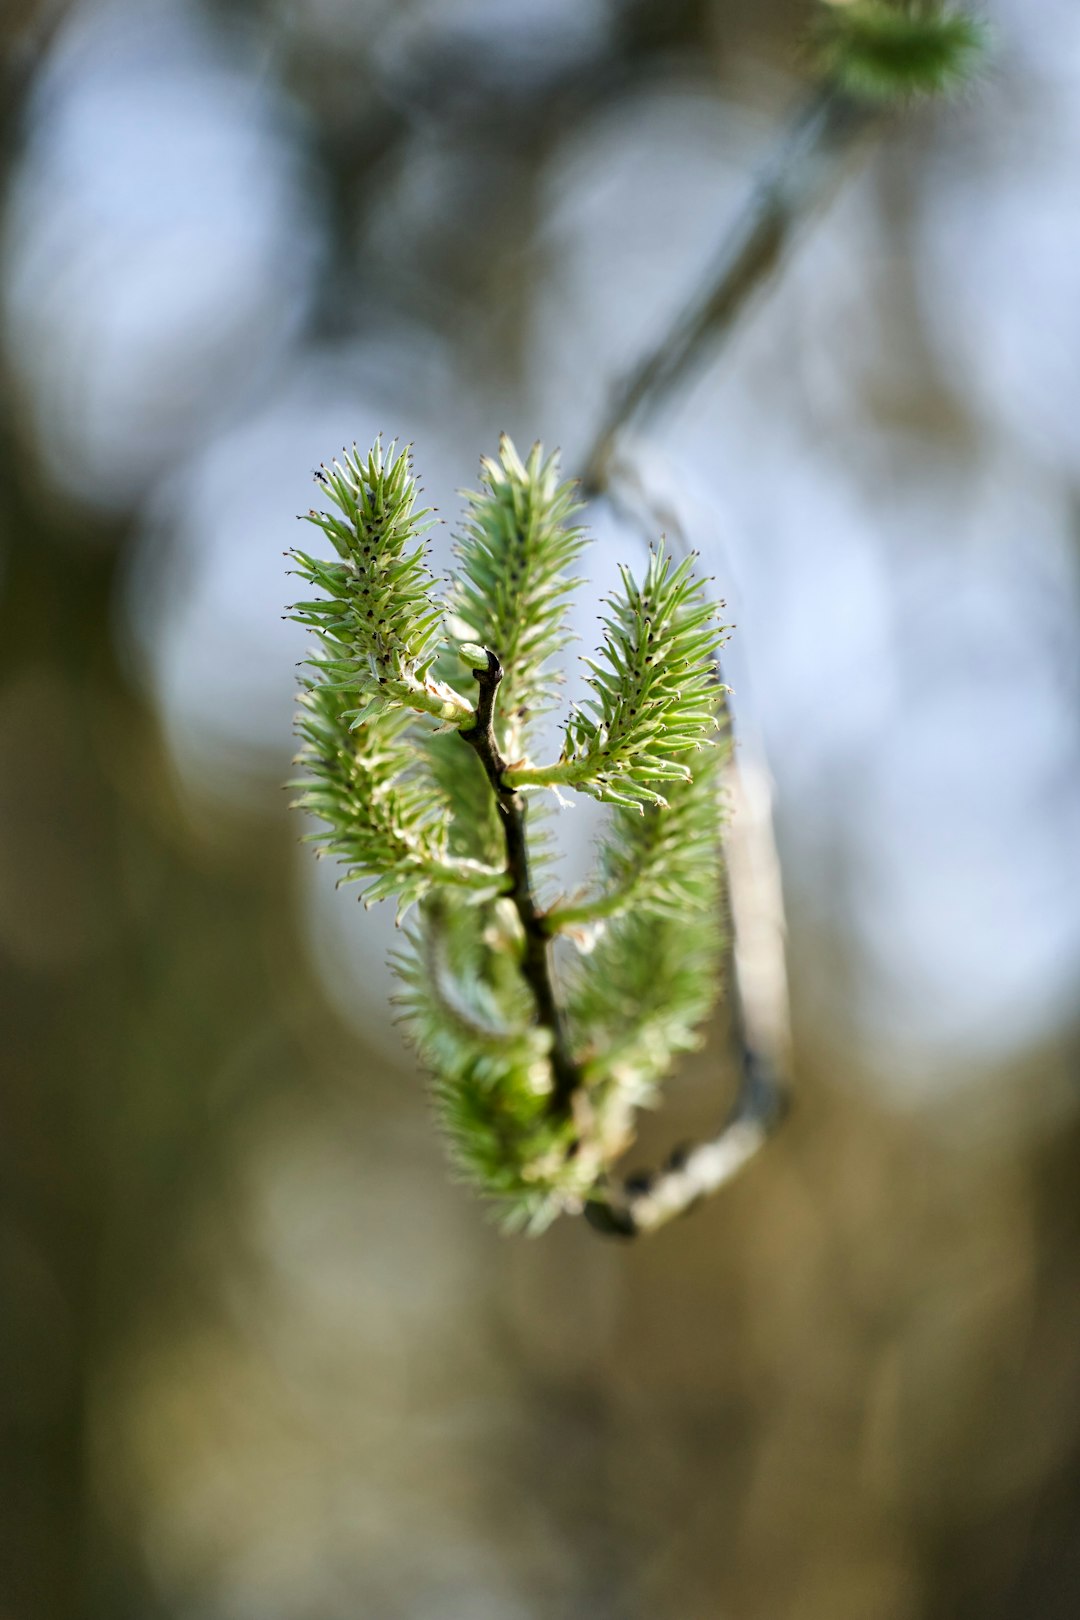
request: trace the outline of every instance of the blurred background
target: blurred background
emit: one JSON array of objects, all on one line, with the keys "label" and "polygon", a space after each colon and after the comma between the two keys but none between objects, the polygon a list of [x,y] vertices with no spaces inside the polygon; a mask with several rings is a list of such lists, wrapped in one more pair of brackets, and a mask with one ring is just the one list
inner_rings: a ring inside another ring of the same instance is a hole
[{"label": "blurred background", "polygon": [[[1080,10],[1069,0],[993,0],[994,62],[957,104],[893,118],[728,346],[639,446],[640,466],[704,557],[738,625],[729,666],[743,737],[771,763],[788,911],[799,1098],[791,1122],[742,1179],[688,1220],[639,1245],[617,1246],[568,1221],[539,1241],[505,1240],[447,1174],[419,1075],[391,1018],[386,907],[366,914],[309,856],[286,809],[298,629],[279,617],[293,593],[284,561],[318,461],[379,431],[415,441],[445,566],[459,499],[500,430],[561,445],[572,470],[599,424],[612,387],[685,301],[805,88],[807,4],[783,0],[3,0],[0,122],[0,1617],[14,1620],[1007,1620],[1080,1614],[1080,1214],[1077,987],[1080,976],[1080,208]],[[644,1159],[722,1116],[729,1084],[717,1035],[644,1132]],[[597,502],[593,578],[641,555],[641,534]]]}]

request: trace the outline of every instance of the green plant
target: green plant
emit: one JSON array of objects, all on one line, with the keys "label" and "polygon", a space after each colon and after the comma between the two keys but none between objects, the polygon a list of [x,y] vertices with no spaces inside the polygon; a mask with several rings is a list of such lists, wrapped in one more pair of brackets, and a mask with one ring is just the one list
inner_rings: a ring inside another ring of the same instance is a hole
[{"label": "green plant", "polygon": [[985,25],[971,13],[939,0],[824,0],[816,32],[819,60],[825,75],[853,97],[872,102],[886,102],[907,97],[937,95],[953,89],[968,79],[984,54],[987,35]]},{"label": "green plant", "polygon": [[[475,1185],[498,1201],[506,1224],[534,1230],[602,1195],[605,1174],[632,1138],[635,1110],[650,1103],[678,1055],[694,1046],[719,988],[723,733],[716,656],[725,632],[688,558],[678,563],[657,543],[640,582],[627,573],[609,602],[599,652],[587,661],[589,695],[567,717],[559,759],[540,764],[531,757],[535,719],[556,702],[572,573],[586,542],[570,485],[559,482],[557,462],[536,445],[524,463],[505,437],[496,458],[482,461],[481,490],[471,495],[448,593],[439,602],[421,540],[430,515],[418,509],[408,453],[376,445],[366,458],[348,453],[316,475],[331,507],[306,514],[334,547],[331,560],[295,550],[296,571],[321,594],[290,609],[316,636],[300,698],[301,804],[324,823],[312,839],[346,865],[345,880],[363,882],[366,902],[396,895],[406,941],[396,960],[409,1030],[435,1081],[435,1099],[457,1163]],[[538,896],[545,855],[539,798],[563,787],[612,806],[593,883],[581,894]]]},{"label": "green plant", "polygon": [[[571,491],[537,447],[524,464],[506,439],[471,501],[451,590],[439,604],[419,540],[425,525],[406,456],[376,446],[365,462],[354,453],[316,475],[337,511],[308,513],[337,551],[330,563],[296,552],[300,573],[325,594],[292,610],[319,641],[301,697],[302,805],[323,819],[319,852],[337,855],[370,901],[396,894],[402,916],[415,906],[397,962],[412,1036],[435,1075],[436,1100],[457,1161],[472,1181],[500,1202],[507,1223],[539,1230],[558,1212],[583,1209],[598,1227],[629,1235],[654,1229],[724,1185],[760,1148],[787,1111],[789,1050],[782,902],[766,803],[734,822],[730,872],[721,861],[722,777],[730,730],[716,657],[724,634],[690,567],[656,547],[641,585],[624,573],[590,677],[590,698],[567,719],[560,758],[545,764],[531,758],[533,721],[555,699],[571,571],[584,544]],[[656,417],[707,353],[718,348],[786,255],[797,229],[835,185],[854,146],[885,123],[889,106],[954,89],[976,70],[987,42],[984,24],[947,0],[817,0],[811,92],[724,238],[711,271],[654,348],[623,378],[583,462],[581,492],[606,495],[638,521],[650,498],[620,441]],[[730,941],[731,1036],[741,1078],[736,1103],[716,1136],[674,1154],[660,1172],[614,1185],[607,1174],[680,1051],[693,1046],[719,988],[724,911],[751,923]],[[526,797],[566,787],[612,806],[594,883],[585,893],[539,901],[534,876],[545,867],[536,809],[526,836]]]}]

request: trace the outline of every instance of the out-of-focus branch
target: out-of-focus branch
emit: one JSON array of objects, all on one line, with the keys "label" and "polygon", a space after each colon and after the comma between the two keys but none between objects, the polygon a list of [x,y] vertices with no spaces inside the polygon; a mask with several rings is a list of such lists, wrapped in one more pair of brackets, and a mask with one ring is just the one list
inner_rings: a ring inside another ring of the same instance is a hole
[{"label": "out-of-focus branch", "polygon": [[[773,831],[771,782],[763,763],[740,758],[734,746],[734,724],[729,700],[725,695],[722,714],[733,744],[724,782],[732,812],[725,841],[726,895],[730,941],[727,971],[730,1041],[740,1084],[735,1104],[716,1136],[693,1146],[679,1148],[659,1171],[635,1175],[621,1184],[613,1182],[585,1210],[594,1228],[609,1235],[632,1237],[651,1232],[692,1208],[727,1183],[754,1157],[788,1114],[792,1088],[790,1015],[785,952],[786,929],[779,859]],[[677,513],[646,485],[641,463],[619,467],[619,484],[610,492],[615,505],[649,537],[658,526],[664,529],[675,552],[689,550]]]},{"label": "out-of-focus branch", "polygon": [[623,432],[656,415],[732,331],[749,304],[784,260],[801,224],[833,190],[859,137],[881,119],[878,106],[856,99],[830,82],[818,88],[794,118],[722,244],[702,285],[652,352],[645,356],[616,389],[608,414],[583,460],[581,483],[586,496],[599,494],[608,487],[615,444]]},{"label": "out-of-focus branch", "polygon": [[[741,1084],[734,1106],[715,1138],[677,1150],[660,1170],[613,1183],[585,1209],[596,1230],[623,1238],[644,1235],[686,1212],[727,1183],[755,1156],[788,1113],[791,1093],[791,1049],[782,888],[772,823],[770,782],[764,767],[737,760],[734,747],[725,780],[733,812],[725,844],[730,943],[728,982],[731,1042]],[[618,392],[607,421],[589,452],[582,481],[589,494],[605,493],[651,539],[658,526],[676,551],[688,550],[677,511],[662,506],[646,483],[638,457],[618,454],[621,435],[659,410],[711,349],[715,349],[781,260],[800,220],[839,177],[841,159],[870,121],[870,112],[836,89],[820,92],[797,119],[722,248],[710,282],[677,319],[666,341],[641,363]],[[733,732],[731,709],[725,701],[725,720]]]},{"label": "out-of-focus branch", "polygon": [[[741,1086],[733,1109],[715,1138],[676,1152],[662,1169],[612,1185],[586,1208],[589,1221],[601,1232],[630,1237],[657,1229],[722,1187],[757,1153],[788,1112],[791,1088],[791,1049],[783,900],[771,812],[771,792],[765,768],[736,761],[734,751],[726,778],[733,814],[726,846],[727,894],[731,939],[728,979],[731,1035]],[[581,481],[586,495],[609,494],[650,529],[659,514],[631,457],[618,456],[619,438],[658,413],[726,337],[780,264],[805,219],[833,190],[856,143],[880,117],[880,111],[830,83],[820,86],[792,123],[722,245],[703,287],[688,303],[660,344],[632,371],[615,394],[609,413],[586,456]],[[687,549],[676,512],[661,521],[674,548]]]},{"label": "out-of-focus branch", "polygon": [[829,0],[819,8],[815,43],[819,79],[803,107],[796,112],[738,216],[724,238],[698,293],[689,300],[656,347],[638,363],[616,390],[608,415],[583,460],[582,487],[587,496],[608,487],[612,450],[623,429],[656,415],[666,402],[713,353],[784,258],[803,222],[831,194],[860,138],[881,127],[890,105],[948,93],[975,73],[988,45],[987,29],[979,19],[945,0]]},{"label": "out-of-focus branch", "polygon": [[12,152],[18,143],[25,104],[36,74],[70,9],[70,0],[16,0],[16,4],[3,8],[0,17],[0,160],[7,166]]},{"label": "out-of-focus branch", "polygon": [[[946,7],[868,2],[857,7],[833,7],[822,43],[823,78],[787,131],[720,247],[706,279],[652,352],[645,356],[616,390],[605,421],[584,458],[581,485],[586,496],[606,494],[644,526],[651,541],[658,516],[674,546],[686,549],[676,513],[660,515],[632,448],[620,453],[620,439],[654,417],[716,351],[784,260],[801,226],[834,190],[860,140],[881,125],[890,101],[939,93],[964,80],[985,46],[984,30],[976,20]],[[784,913],[767,774],[763,767],[735,761],[733,750],[728,783],[734,813],[726,847],[731,940],[730,974],[731,1031],[742,1084],[733,1110],[715,1139],[676,1152],[663,1169],[610,1188],[587,1212],[594,1226],[627,1237],[654,1230],[724,1185],[754,1156],[787,1112],[790,1094],[790,1039]]]},{"label": "out-of-focus branch", "polygon": [[691,1147],[678,1149],[660,1171],[636,1176],[608,1189],[604,1197],[586,1207],[589,1220],[601,1232],[628,1237],[649,1233],[687,1211],[731,1180],[759,1151],[788,1112],[790,1092],[790,1036],[784,942],[785,927],[779,867],[772,831],[770,783],[762,768],[733,764],[727,778],[733,813],[725,845],[731,938],[729,992],[732,1035],[740,1068],[740,1088],[733,1109],[716,1137]]}]

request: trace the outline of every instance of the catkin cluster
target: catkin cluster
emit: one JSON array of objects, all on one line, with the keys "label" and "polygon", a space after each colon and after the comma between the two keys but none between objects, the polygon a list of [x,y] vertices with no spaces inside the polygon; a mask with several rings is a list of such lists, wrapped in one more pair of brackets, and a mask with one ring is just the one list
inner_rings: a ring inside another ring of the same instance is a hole
[{"label": "catkin cluster", "polygon": [[[362,883],[366,902],[396,896],[405,940],[396,958],[408,1028],[433,1078],[437,1107],[457,1164],[498,1206],[506,1223],[535,1230],[596,1196],[609,1169],[631,1140],[635,1111],[649,1104],[679,1054],[697,1044],[719,984],[723,734],[717,656],[725,631],[689,559],[677,562],[657,543],[640,580],[627,571],[606,606],[601,644],[588,659],[588,696],[566,716],[558,759],[533,759],[534,720],[558,702],[567,605],[586,538],[572,491],[538,445],[524,462],[505,437],[469,500],[449,587],[441,598],[425,558],[426,527],[407,453],[377,444],[366,457],[348,453],[316,474],[327,508],[306,515],[330,544],[330,554],[294,551],[295,570],[317,593],[290,609],[315,638],[299,699],[300,805],[322,823],[310,838],[345,866],[344,881]],[[610,807],[591,884],[576,894],[554,891],[538,817],[552,790],[587,794]]]}]

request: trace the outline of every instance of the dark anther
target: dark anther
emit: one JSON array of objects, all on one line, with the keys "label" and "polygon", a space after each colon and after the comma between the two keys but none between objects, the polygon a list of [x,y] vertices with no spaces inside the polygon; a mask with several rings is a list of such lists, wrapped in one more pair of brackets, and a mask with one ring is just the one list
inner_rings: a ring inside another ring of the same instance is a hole
[{"label": "dark anther", "polygon": [[588,1202],[585,1207],[585,1219],[594,1230],[606,1236],[630,1239],[637,1235],[637,1227],[632,1215],[628,1211],[617,1210],[607,1203],[599,1202]]},{"label": "dark anther", "polygon": [[625,1183],[626,1192],[630,1197],[645,1196],[651,1192],[656,1178],[652,1172],[642,1171],[628,1177]]}]

